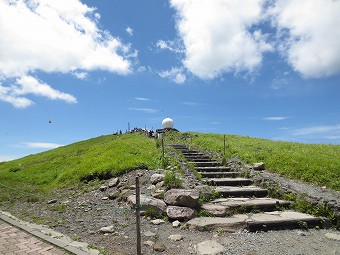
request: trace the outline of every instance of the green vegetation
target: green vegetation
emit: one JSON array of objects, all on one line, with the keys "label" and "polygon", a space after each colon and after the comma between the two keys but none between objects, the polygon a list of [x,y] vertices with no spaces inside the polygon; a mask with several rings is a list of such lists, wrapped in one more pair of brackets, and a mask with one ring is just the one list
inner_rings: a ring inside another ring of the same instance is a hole
[{"label": "green vegetation", "polygon": [[172,188],[177,188],[181,187],[182,183],[182,179],[176,176],[176,173],[171,171],[166,171],[164,177],[164,185],[166,189],[167,190],[168,190]]},{"label": "green vegetation", "polygon": [[[264,162],[268,170],[274,172],[278,173],[289,178],[296,179],[337,190],[340,190],[340,145],[314,144],[305,144],[288,142],[274,141],[263,139],[232,135],[226,135],[226,159],[237,157],[247,163]],[[215,134],[185,133],[186,135],[181,134],[176,138],[172,136],[171,139],[176,140],[181,143],[185,143],[191,146],[195,146],[224,155],[224,139],[223,135]],[[180,136],[186,137],[183,140]]]},{"label": "green vegetation", "polygon": [[0,200],[7,200],[11,199],[11,192],[17,196],[36,196],[33,194],[40,194],[45,193],[49,190],[53,190],[74,185],[78,185],[83,181],[90,181],[96,179],[107,179],[135,169],[152,169],[161,167],[161,152],[156,146],[156,140],[148,138],[144,135],[135,133],[134,134],[116,135],[108,135],[83,141],[38,154],[32,155],[14,161],[0,163]]}]

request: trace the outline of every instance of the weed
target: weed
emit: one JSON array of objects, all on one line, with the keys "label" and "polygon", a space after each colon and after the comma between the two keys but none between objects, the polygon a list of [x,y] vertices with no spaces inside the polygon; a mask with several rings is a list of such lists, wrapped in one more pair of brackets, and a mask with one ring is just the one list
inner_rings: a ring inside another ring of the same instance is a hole
[{"label": "weed", "polygon": [[183,181],[181,180],[183,179],[178,178],[174,172],[170,171],[166,171],[164,177],[164,185],[167,191],[168,190],[172,188],[177,188],[181,187]]}]

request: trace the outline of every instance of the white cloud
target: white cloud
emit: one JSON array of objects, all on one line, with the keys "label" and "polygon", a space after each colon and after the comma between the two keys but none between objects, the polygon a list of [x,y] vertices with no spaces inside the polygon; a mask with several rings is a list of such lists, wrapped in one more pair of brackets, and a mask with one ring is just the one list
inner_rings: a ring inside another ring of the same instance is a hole
[{"label": "white cloud", "polygon": [[53,143],[37,142],[23,142],[24,145],[29,148],[32,148],[37,149],[35,148],[42,149],[52,149],[57,148],[62,146],[64,145]]},{"label": "white cloud", "polygon": [[77,78],[83,80],[87,78],[88,77],[88,73],[86,72],[74,72],[73,75]]},{"label": "white cloud", "polygon": [[141,111],[147,113],[154,113],[158,112],[157,110],[149,108],[128,108],[128,110],[139,111]]},{"label": "white cloud", "polygon": [[335,134],[340,134],[340,124],[337,124],[333,125],[329,125],[315,126],[304,128],[298,129],[294,131],[294,135],[306,135],[323,134],[329,137],[337,135]]},{"label": "white cloud", "polygon": [[[267,42],[267,35],[264,35],[260,30],[250,31],[251,26],[259,24],[263,17],[263,8],[264,0],[245,0],[241,2],[232,0],[217,0],[213,1],[197,0],[170,0],[171,6],[176,9],[177,13],[176,21],[178,32],[183,41],[185,50],[185,57],[183,61],[184,66],[193,74],[203,79],[212,79],[224,72],[253,72],[261,65],[263,52],[272,51],[273,47]],[[167,44],[162,43],[160,47],[166,48]]]},{"label": "white cloud", "polygon": [[[90,8],[78,0],[44,0],[10,1],[0,0],[0,35],[0,82],[15,78],[19,80],[29,76],[31,72],[40,71],[48,73],[54,72],[69,73],[78,70],[91,71],[99,69],[122,74],[129,74],[131,67],[130,58],[136,57],[136,52],[131,51],[130,45],[125,45],[118,39],[113,37],[109,32],[100,30],[97,25],[100,15],[96,13],[94,8]],[[4,94],[2,89],[0,99],[10,103],[18,101],[14,104],[25,108],[33,103],[26,98],[21,98],[9,93]],[[40,90],[37,94],[44,96]]]},{"label": "white cloud", "polygon": [[150,99],[148,98],[138,97],[133,98],[138,101],[150,101]]},{"label": "white cloud", "polygon": [[5,87],[0,85],[0,101],[7,102],[18,108],[24,108],[29,106],[34,103],[24,96],[30,94],[38,96],[46,97],[52,100],[60,100],[64,101],[68,103],[76,103],[77,101],[75,97],[69,94],[61,92],[52,88],[52,87],[47,84],[42,82],[31,76],[23,76],[16,79],[15,83],[9,86]]},{"label": "white cloud", "polygon": [[126,32],[131,36],[133,36],[133,29],[132,28],[128,26],[126,29]]},{"label": "white cloud", "polygon": [[267,117],[263,118],[263,120],[272,121],[279,121],[288,119],[290,117],[278,116],[273,116],[271,117]]},{"label": "white cloud", "polygon": [[160,77],[164,78],[168,78],[174,81],[175,83],[180,84],[184,83],[186,81],[186,77],[184,73],[183,75],[183,69],[181,68],[173,67],[172,69],[168,70],[162,71],[158,73]]},{"label": "white cloud", "polygon": [[340,1],[328,0],[276,0],[270,12],[274,24],[277,28],[279,33],[279,47],[293,69],[305,77],[310,78],[329,76],[340,73],[340,30],[337,28],[340,23]]},{"label": "white cloud", "polygon": [[160,40],[156,43],[156,47],[163,50],[168,50],[172,52],[179,53],[184,53],[184,49],[182,48],[182,44],[178,41],[168,41]]}]

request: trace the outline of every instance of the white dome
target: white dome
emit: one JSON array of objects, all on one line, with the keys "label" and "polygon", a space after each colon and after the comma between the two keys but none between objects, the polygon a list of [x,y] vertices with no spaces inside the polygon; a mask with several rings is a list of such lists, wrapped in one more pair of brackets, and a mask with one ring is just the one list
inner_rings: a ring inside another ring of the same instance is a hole
[{"label": "white dome", "polygon": [[165,118],[162,122],[162,127],[165,129],[172,129],[174,126],[174,121],[170,118]]}]

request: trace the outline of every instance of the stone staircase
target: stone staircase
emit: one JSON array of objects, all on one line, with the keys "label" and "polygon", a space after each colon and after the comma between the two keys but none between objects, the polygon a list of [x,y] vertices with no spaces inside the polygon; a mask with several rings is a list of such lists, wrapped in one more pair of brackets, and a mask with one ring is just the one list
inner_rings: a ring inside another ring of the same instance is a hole
[{"label": "stone staircase", "polygon": [[241,172],[235,171],[230,167],[222,166],[221,163],[198,151],[190,149],[183,145],[172,145],[176,150],[181,152],[187,161],[195,164],[195,170],[201,174],[203,183],[213,187],[215,191],[219,193],[219,198],[208,202],[202,205],[201,210],[211,217],[199,217],[192,219],[187,222],[189,228],[201,230],[221,230],[233,232],[243,230],[253,231],[262,230],[271,230],[293,228],[309,228],[322,225],[322,219],[306,214],[288,210],[290,202],[278,199],[268,197],[268,190],[254,185],[251,179],[243,178]]}]

